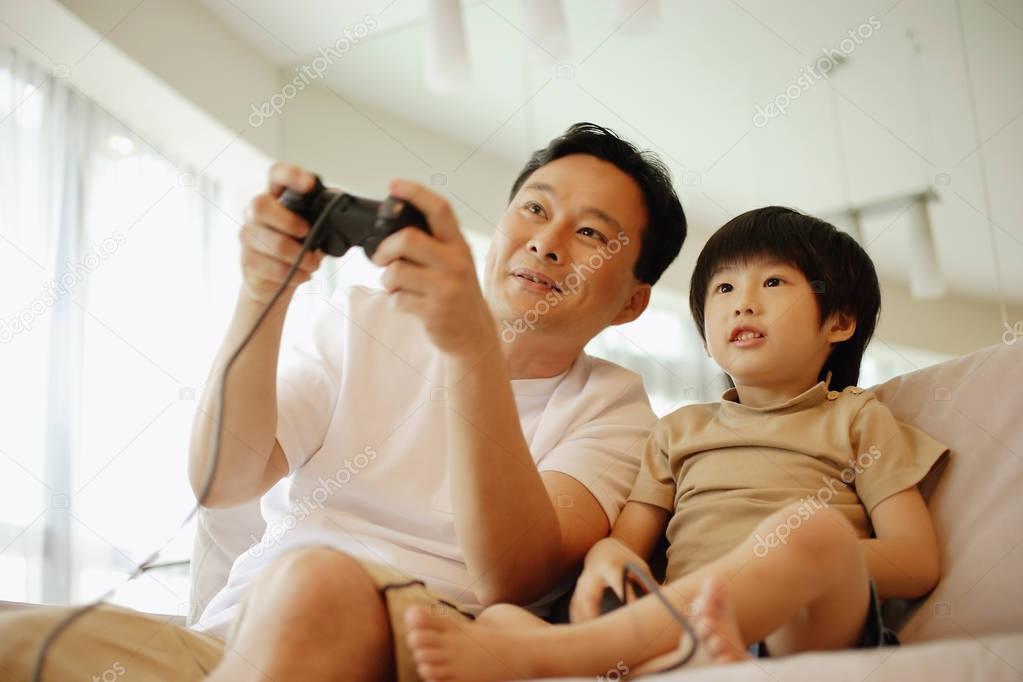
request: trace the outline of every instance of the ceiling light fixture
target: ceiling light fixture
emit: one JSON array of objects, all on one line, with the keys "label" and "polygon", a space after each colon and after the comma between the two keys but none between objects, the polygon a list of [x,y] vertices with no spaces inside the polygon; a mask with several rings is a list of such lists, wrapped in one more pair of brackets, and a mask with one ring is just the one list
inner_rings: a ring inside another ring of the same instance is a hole
[{"label": "ceiling light fixture", "polygon": [[451,93],[470,79],[470,74],[465,27],[459,0],[429,0],[426,17],[427,30],[426,41],[425,80],[428,88],[435,93]]}]

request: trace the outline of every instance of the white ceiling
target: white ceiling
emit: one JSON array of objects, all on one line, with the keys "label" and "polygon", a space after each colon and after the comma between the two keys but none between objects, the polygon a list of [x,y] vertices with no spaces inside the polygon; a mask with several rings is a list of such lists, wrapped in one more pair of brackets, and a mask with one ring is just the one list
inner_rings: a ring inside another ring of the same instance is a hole
[{"label": "white ceiling", "polygon": [[[200,0],[209,10],[291,78],[293,69],[311,62],[320,47],[331,46],[368,17],[379,26],[327,71],[325,84],[351,100],[405,118],[423,127],[520,164],[526,155],[578,119],[600,122],[665,156],[699,235],[743,210],[770,203],[793,205],[807,211],[829,214],[840,208],[933,187],[939,198],[930,208],[940,266],[952,291],[994,299],[997,295],[994,259],[998,255],[1005,294],[1011,301],[1023,301],[1023,41],[1023,4],[1017,0],[961,0],[982,148],[978,153],[955,0],[774,1],[568,0],[564,3],[571,48],[562,54],[550,36],[527,33],[522,1],[510,0],[463,2],[473,80],[457,94],[439,96],[426,91],[423,76],[426,0],[307,0],[288,4],[269,0]],[[909,245],[905,213],[896,212],[867,221],[865,238],[883,276],[903,279]],[[842,50],[842,41],[863,26],[867,34],[829,78],[803,88],[797,80],[827,49]],[[754,111],[791,87],[800,90],[786,113],[759,127],[753,124]],[[988,229],[979,160],[983,156],[989,182],[993,224]],[[638,12],[622,24],[617,15],[623,6]]]}]

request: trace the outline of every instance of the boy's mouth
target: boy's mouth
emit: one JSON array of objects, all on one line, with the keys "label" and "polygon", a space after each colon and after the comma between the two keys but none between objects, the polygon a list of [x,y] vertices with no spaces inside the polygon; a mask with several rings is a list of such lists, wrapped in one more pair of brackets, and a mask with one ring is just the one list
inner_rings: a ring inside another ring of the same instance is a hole
[{"label": "boy's mouth", "polygon": [[748,325],[741,325],[734,328],[731,332],[729,338],[729,342],[741,346],[755,345],[764,339],[766,335],[761,329]]}]

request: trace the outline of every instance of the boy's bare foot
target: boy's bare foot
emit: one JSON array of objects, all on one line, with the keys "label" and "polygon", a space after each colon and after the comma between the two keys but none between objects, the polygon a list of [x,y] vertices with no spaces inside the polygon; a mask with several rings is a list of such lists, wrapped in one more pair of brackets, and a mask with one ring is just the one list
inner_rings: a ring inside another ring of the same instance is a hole
[{"label": "boy's bare foot", "polygon": [[730,599],[723,584],[717,577],[710,577],[704,583],[692,607],[694,627],[706,654],[714,664],[724,664],[742,661],[750,658],[742,638]]},{"label": "boy's bare foot", "polygon": [[[506,627],[470,622],[448,614],[433,614],[425,607],[412,607],[405,615],[408,632],[406,639],[414,658],[419,676],[426,682],[493,682],[551,676],[533,667],[540,662],[534,655],[544,649],[536,645],[544,635],[544,628],[510,625]],[[692,610],[694,628],[700,640],[699,648],[689,666],[733,663],[750,658],[744,646],[732,605],[722,584],[718,579],[708,578],[694,602]],[[654,666],[647,672],[640,666],[634,674],[657,671],[657,661],[648,661]]]},{"label": "boy's bare foot", "polygon": [[531,649],[518,635],[518,631],[466,621],[449,615],[434,615],[426,607],[412,607],[405,615],[408,632],[406,639],[415,660],[418,674],[425,682],[460,681],[496,682],[500,680],[527,679],[534,677],[525,660],[524,652]]}]

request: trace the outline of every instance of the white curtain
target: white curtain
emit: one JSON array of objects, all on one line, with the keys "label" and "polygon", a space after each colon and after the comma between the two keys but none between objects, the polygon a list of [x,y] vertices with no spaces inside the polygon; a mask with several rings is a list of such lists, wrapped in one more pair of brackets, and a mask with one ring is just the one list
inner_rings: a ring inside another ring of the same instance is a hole
[{"label": "white curtain", "polygon": [[[195,402],[229,318],[238,283],[237,224],[224,209],[219,184],[154,147],[110,113],[15,52],[0,47],[0,382],[0,599],[58,603],[88,599],[119,583],[137,561],[169,537],[194,502],[186,480],[187,445]],[[184,613],[188,583],[183,570],[178,576],[149,574],[118,594],[116,601],[147,609]],[[187,558],[191,538],[187,531],[173,543],[169,558]]]}]

